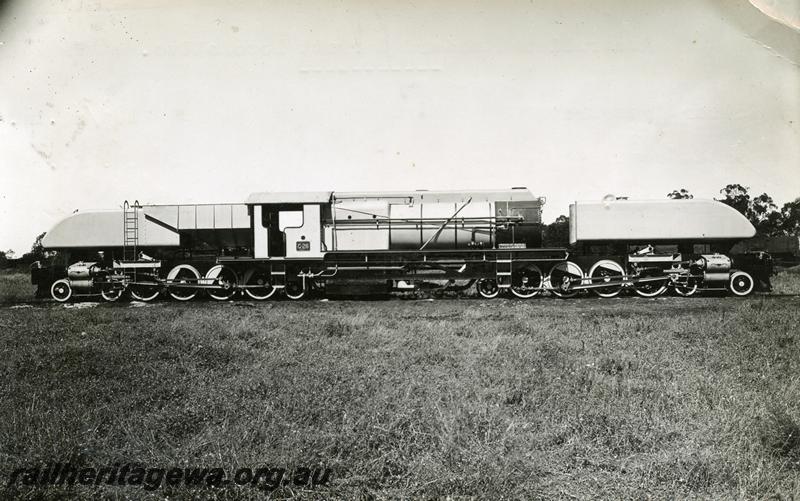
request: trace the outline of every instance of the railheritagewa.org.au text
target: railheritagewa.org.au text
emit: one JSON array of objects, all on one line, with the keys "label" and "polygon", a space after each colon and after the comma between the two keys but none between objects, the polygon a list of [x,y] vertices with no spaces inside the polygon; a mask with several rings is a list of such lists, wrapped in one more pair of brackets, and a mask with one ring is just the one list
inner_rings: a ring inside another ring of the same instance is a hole
[{"label": "railheritagewa.org.au text", "polygon": [[131,486],[151,490],[167,487],[210,488],[230,486],[247,486],[270,490],[283,486],[312,487],[324,486],[329,482],[331,473],[330,469],[318,467],[297,467],[292,469],[268,466],[229,469],[218,467],[149,467],[139,464],[123,464],[115,463],[104,467],[76,466],[69,463],[53,463],[34,467],[18,468],[10,472],[6,487],[42,487],[84,485]]}]

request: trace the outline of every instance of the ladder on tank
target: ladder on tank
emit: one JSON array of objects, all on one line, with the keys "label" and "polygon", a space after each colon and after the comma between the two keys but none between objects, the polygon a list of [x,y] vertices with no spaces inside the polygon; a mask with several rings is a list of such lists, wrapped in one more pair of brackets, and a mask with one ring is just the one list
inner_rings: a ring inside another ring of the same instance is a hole
[{"label": "ladder on tank", "polygon": [[137,199],[132,205],[125,199],[123,206],[124,231],[123,240],[123,261],[135,261],[137,258],[138,236],[138,211],[141,207]]}]

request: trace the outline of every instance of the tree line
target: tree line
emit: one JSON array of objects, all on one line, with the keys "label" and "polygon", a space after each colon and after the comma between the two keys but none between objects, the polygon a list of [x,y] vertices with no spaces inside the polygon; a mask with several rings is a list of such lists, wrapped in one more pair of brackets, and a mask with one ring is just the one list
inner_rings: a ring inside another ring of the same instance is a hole
[{"label": "tree line", "polygon": [[28,266],[36,261],[44,259],[45,253],[42,243],[42,240],[46,233],[46,231],[37,236],[32,246],[30,251],[17,258],[15,252],[11,249],[4,251],[0,251],[0,269],[21,266]]},{"label": "tree line", "polygon": [[[745,216],[756,228],[757,236],[764,236],[769,237],[787,235],[796,235],[800,233],[800,198],[784,204],[780,209],[766,192],[756,196],[750,196],[749,187],[745,187],[740,184],[730,184],[720,190],[722,197],[717,200],[730,206]],[[690,199],[694,197],[685,188],[666,194],[669,199]]]}]

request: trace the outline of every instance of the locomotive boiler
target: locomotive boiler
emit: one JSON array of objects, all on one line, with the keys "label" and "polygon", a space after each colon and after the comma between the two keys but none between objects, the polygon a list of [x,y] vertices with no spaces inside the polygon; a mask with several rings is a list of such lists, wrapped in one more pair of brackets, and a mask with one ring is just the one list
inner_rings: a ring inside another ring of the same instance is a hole
[{"label": "locomotive boiler", "polygon": [[590,291],[601,297],[613,297],[628,289],[646,298],[672,291],[685,297],[702,290],[726,289],[736,295],[749,295],[769,274],[769,256],[763,254],[727,255],[733,243],[754,236],[755,230],[742,215],[720,202],[695,200],[641,201],[606,199],[600,202],[576,202],[570,206],[570,248],[543,248],[541,214],[544,200],[523,187],[504,190],[447,191],[253,193],[242,204],[144,205],[125,203],[120,211],[74,213],[57,224],[43,238],[43,247],[56,252],[49,262],[34,265],[31,280],[58,302],[77,296],[98,294],[112,302],[126,294],[145,302],[164,294],[183,302],[203,293],[214,299],[229,300],[238,294],[261,301],[278,295],[298,300],[313,292],[324,294],[370,294],[432,287],[456,291],[473,288],[485,299],[505,293],[527,299],[545,293],[566,298]]}]

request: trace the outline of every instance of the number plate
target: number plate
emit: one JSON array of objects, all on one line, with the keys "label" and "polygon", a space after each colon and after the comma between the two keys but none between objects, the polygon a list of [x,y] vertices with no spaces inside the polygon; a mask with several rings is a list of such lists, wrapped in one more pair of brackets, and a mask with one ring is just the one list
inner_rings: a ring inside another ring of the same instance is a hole
[{"label": "number plate", "polygon": [[297,241],[296,244],[296,250],[299,251],[310,251],[310,241]]}]

